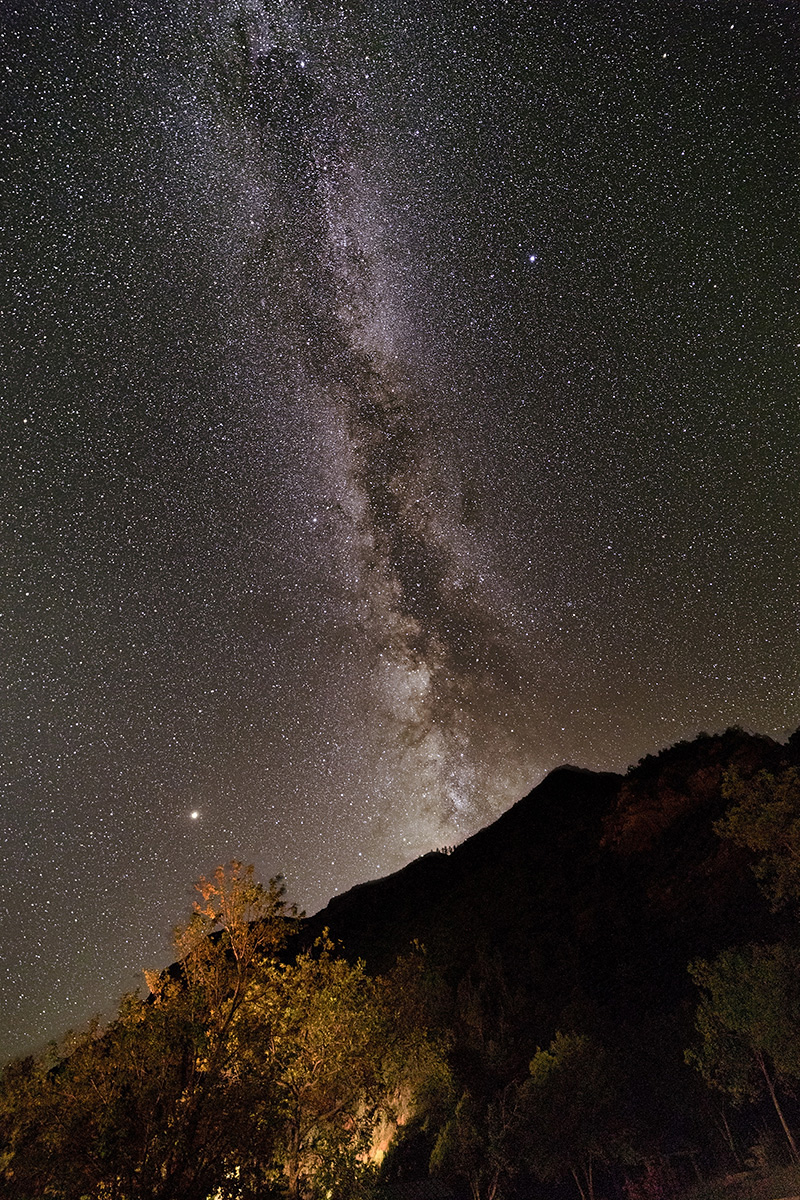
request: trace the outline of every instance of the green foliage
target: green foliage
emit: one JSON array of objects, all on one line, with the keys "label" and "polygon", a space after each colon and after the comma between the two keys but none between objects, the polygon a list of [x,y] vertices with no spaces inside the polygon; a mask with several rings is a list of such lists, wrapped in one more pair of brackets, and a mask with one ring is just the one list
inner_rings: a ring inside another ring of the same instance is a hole
[{"label": "green foliage", "polygon": [[516,1168],[516,1089],[510,1085],[488,1101],[479,1099],[465,1092],[459,1101],[452,1116],[443,1126],[433,1150],[430,1162],[431,1171],[435,1174],[463,1181],[468,1185],[474,1200],[499,1200]]},{"label": "green foliage", "polygon": [[744,780],[734,772],[726,775],[723,785],[723,796],[732,803],[729,811],[714,827],[719,835],[755,852],[761,857],[753,868],[763,890],[776,909],[787,903],[800,901],[800,772],[793,767],[774,774],[763,770],[752,779]]},{"label": "green foliage", "polygon": [[775,1088],[776,1079],[800,1079],[800,952],[785,943],[769,946],[750,945],[725,951],[712,962],[699,961],[690,967],[690,973],[704,993],[697,1011],[696,1025],[700,1038],[699,1044],[687,1052],[685,1059],[699,1070],[710,1085],[728,1094],[737,1102],[754,1098],[765,1090],[769,1093],[794,1156],[796,1152],[793,1136],[785,1120]]},{"label": "green foliage", "polygon": [[620,1088],[613,1063],[603,1048],[585,1035],[558,1033],[547,1050],[539,1049],[530,1064],[530,1077],[521,1089],[520,1110],[524,1131],[523,1154],[534,1173],[544,1180],[559,1180],[572,1175],[582,1197],[594,1196],[594,1171],[596,1163],[627,1157],[627,1140],[620,1119]]},{"label": "green foliage", "polygon": [[701,1070],[708,1082],[739,1099],[753,1096],[763,1088],[762,1072],[754,1058],[759,1052],[767,1054],[779,1073],[788,1077],[800,1077],[800,954],[784,942],[771,946],[748,946],[726,950],[711,963],[700,961],[690,967],[691,976],[705,993],[698,1008],[696,1023],[701,1039],[700,1047],[687,1053],[687,1059]]},{"label": "green foliage", "polygon": [[241,1060],[249,1070],[271,1080],[274,1099],[269,1118],[277,1137],[272,1162],[286,1174],[289,1196],[328,1194],[332,1164],[354,1184],[360,1159],[368,1154],[375,1122],[382,1104],[388,1102],[384,1077],[384,1036],[388,1015],[382,1006],[381,983],[368,977],[361,962],[352,965],[334,955],[332,943],[323,939],[312,952],[301,954],[293,964],[276,963],[259,973],[251,991],[250,1003],[237,1031]]},{"label": "green foliage", "polygon": [[465,1092],[440,1134],[430,1162],[433,1172],[468,1183],[474,1200],[499,1200],[524,1165],[543,1181],[560,1181],[572,1175],[582,1197],[593,1198],[595,1164],[627,1157],[627,1141],[620,1120],[620,1087],[614,1066],[601,1046],[582,1035],[558,1033],[547,1050],[538,1050],[530,1064],[529,1076],[521,1086],[509,1084],[482,1098]]},{"label": "green foliage", "polygon": [[[698,1068],[710,1085],[724,1091],[738,1103],[768,1092],[795,1159],[799,1154],[779,1100],[775,1084],[800,1078],[800,951],[787,942],[769,946],[750,945],[726,950],[712,962],[700,961],[689,968],[703,994],[695,1019],[701,1042],[685,1054],[688,1062]],[[762,771],[749,780],[732,771],[723,778],[723,795],[731,804],[724,817],[713,826],[719,835],[758,855],[753,871],[774,910],[800,902],[800,772],[794,767],[774,773]]]}]

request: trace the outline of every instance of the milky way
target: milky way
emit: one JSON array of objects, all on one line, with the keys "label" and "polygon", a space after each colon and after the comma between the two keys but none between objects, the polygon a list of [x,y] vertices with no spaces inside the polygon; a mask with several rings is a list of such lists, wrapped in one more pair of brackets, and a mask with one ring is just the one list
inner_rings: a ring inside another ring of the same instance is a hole
[{"label": "milky way", "polygon": [[508,3],[338,5],[172,0],[133,3],[18,0],[3,29],[4,303],[2,512],[6,681],[3,776],[5,1049],[30,1047],[111,1003],[142,967],[169,960],[168,930],[187,907],[191,880],[237,854],[266,877],[284,871],[292,898],[312,911],[334,893],[484,826],[561,761],[617,770],[679,738],[737,723],[782,738],[798,725],[797,253],[796,48],[788,6],[777,3]]}]

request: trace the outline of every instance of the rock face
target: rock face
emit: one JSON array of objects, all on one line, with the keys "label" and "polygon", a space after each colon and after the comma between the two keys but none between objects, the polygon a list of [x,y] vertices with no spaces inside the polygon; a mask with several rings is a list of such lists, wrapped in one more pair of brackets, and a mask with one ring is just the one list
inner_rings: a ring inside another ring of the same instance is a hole
[{"label": "rock face", "polygon": [[712,826],[726,809],[721,789],[724,774],[733,769],[745,778],[761,770],[776,770],[798,758],[797,736],[786,746],[734,729],[720,736],[704,736],[645,759],[624,777],[562,767],[495,822],[452,851],[430,853],[390,877],[360,886],[339,897],[307,923],[309,937],[327,927],[348,951],[379,971],[418,940],[447,987],[464,1070],[510,1078],[524,1072],[535,1047],[548,1044],[557,1028],[591,1032],[624,1061],[636,1123],[649,1125],[659,1144],[684,1142],[701,1085],[683,1062],[683,1050],[692,1041],[696,993],[686,968],[693,959],[712,956],[728,945],[777,936],[780,926],[755,885],[747,854],[717,837]]}]

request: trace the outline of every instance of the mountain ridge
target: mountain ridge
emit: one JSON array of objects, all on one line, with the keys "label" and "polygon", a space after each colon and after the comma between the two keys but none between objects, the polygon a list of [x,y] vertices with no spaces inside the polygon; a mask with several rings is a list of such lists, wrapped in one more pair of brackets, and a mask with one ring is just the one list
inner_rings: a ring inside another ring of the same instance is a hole
[{"label": "mountain ridge", "polygon": [[364,959],[368,970],[381,971],[418,942],[448,995],[446,1023],[455,1033],[455,1060],[463,1087],[487,1096],[505,1083],[524,1079],[531,1056],[562,1030],[589,1034],[622,1064],[627,1079],[629,1119],[644,1142],[666,1153],[682,1153],[698,1143],[699,1111],[711,1103],[699,1077],[684,1061],[684,1051],[693,1041],[698,994],[687,969],[692,961],[712,958],[732,944],[775,939],[785,930],[786,918],[771,911],[750,870],[753,855],[716,835],[714,825],[728,807],[721,788],[725,774],[734,769],[744,778],[797,763],[798,735],[785,744],[732,728],[721,735],[702,735],[644,758],[624,775],[563,765],[492,823],[449,852],[433,851],[395,873],[339,895],[305,923],[309,940],[327,930],[348,956]]}]

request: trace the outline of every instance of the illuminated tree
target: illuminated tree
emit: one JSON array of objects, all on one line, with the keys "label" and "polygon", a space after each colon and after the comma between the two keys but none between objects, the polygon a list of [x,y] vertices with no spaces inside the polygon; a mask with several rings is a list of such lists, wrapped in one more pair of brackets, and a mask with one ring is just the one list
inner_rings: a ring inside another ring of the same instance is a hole
[{"label": "illuminated tree", "polygon": [[11,1195],[20,1196],[21,1180],[37,1181],[30,1195],[47,1195],[52,1161],[58,1164],[56,1196],[167,1200],[203,1200],[226,1176],[244,1144],[251,1150],[266,1127],[258,1120],[260,1105],[250,1080],[241,1075],[232,1033],[257,966],[270,961],[285,942],[292,925],[279,880],[265,888],[253,881],[252,869],[235,862],[196,884],[200,896],[189,923],[176,931],[177,964],[167,972],[148,974],[152,996],[145,1004],[135,995],[124,998],[117,1018],[105,1031],[94,1025],[85,1036],[66,1042],[51,1067],[28,1074],[21,1089],[19,1069],[5,1080],[7,1094],[17,1096],[16,1115],[9,1116],[11,1153],[6,1155],[2,1171]]},{"label": "illuminated tree", "polygon": [[4,1136],[0,1175],[7,1196],[20,1200],[51,1195],[63,1200],[250,1200],[270,1194],[348,1200],[364,1195],[375,1172],[374,1134],[380,1121],[385,1129],[442,1060],[425,1031],[415,961],[405,959],[388,977],[370,978],[361,963],[348,964],[326,939],[292,961],[285,944],[296,923],[277,880],[264,889],[253,881],[252,870],[236,862],[196,885],[200,896],[189,923],[175,931],[179,959],[169,971],[148,973],[151,995],[145,1003],[136,995],[125,997],[115,1021],[105,1030],[95,1023],[84,1037],[70,1040],[45,1063],[19,1063],[5,1072],[0,1090],[0,1128]]},{"label": "illuminated tree", "polygon": [[324,936],[313,950],[299,955],[295,963],[275,963],[260,972],[254,983],[246,1016],[241,1023],[239,1050],[244,1067],[270,1077],[275,1101],[269,1116],[276,1138],[272,1179],[282,1175],[289,1198],[318,1195],[346,1200],[360,1195],[370,1184],[378,1156],[373,1145],[376,1129],[397,1118],[398,1108],[408,1104],[411,1095],[440,1065],[438,1051],[414,1016],[415,1002],[407,964],[401,964],[395,976],[371,978],[361,962],[352,964],[335,955],[332,943]]}]

